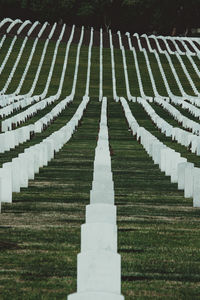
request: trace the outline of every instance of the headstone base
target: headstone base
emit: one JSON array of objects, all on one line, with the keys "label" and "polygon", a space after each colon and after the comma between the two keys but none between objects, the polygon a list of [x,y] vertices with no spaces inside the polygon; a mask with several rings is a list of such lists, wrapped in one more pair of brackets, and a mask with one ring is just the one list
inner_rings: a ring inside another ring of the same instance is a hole
[{"label": "headstone base", "polygon": [[92,292],[85,292],[83,293],[76,293],[69,295],[67,299],[70,300],[124,300],[124,296],[110,293]]}]

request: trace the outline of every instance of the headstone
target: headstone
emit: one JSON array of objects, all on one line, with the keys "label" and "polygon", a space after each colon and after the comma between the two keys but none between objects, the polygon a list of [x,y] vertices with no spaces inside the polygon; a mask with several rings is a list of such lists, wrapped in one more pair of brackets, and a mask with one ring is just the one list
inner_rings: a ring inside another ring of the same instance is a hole
[{"label": "headstone", "polygon": [[193,207],[200,207],[200,168],[196,168],[196,166],[193,170]]},{"label": "headstone", "polygon": [[185,168],[185,179],[184,196],[185,198],[189,198],[193,196],[193,174],[194,164],[192,163],[188,163],[186,167]]},{"label": "headstone", "polygon": [[81,228],[81,252],[96,251],[106,250],[105,251],[117,252],[117,226],[113,224],[108,223],[104,223],[100,222],[102,223],[87,223],[82,225]]},{"label": "headstone", "polygon": [[4,163],[0,169],[1,186],[0,189],[0,202],[3,202],[12,203],[12,174],[11,163]]},{"label": "headstone", "polygon": [[174,158],[174,163],[172,167],[171,174],[171,182],[173,183],[177,183],[178,181],[178,165],[179,163],[183,163],[187,162],[187,159],[179,156],[181,155],[178,153],[180,155],[175,155],[178,157]]},{"label": "headstone", "polygon": [[112,205],[99,203],[100,204],[91,204],[86,206],[86,223],[105,223],[116,224],[116,206]]},{"label": "headstone", "polygon": [[108,251],[89,251],[91,252],[79,253],[78,256],[78,263],[77,286],[77,292],[81,293],[88,292],[94,292],[101,291],[116,294],[121,294],[121,258],[119,254]]},{"label": "headstone", "polygon": [[24,153],[20,153],[18,156],[20,161],[20,187],[27,188],[28,186],[28,162],[26,156],[25,157]]},{"label": "headstone", "polygon": [[19,193],[20,192],[21,174],[20,176],[21,168],[21,162],[19,158],[13,158],[12,161],[12,172],[13,170],[12,175],[12,191],[15,192]]},{"label": "headstone", "polygon": [[186,162],[179,162],[178,165],[178,189],[180,190],[184,190],[185,184],[185,169],[188,163]]}]

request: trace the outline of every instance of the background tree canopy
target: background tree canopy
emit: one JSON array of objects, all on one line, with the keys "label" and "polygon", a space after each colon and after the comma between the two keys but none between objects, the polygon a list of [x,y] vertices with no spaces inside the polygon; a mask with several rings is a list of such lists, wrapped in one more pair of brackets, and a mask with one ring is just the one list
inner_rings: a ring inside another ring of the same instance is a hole
[{"label": "background tree canopy", "polygon": [[103,27],[105,30],[109,28],[116,31],[117,30],[142,33],[173,34],[190,34],[192,28],[196,28],[200,27],[200,0],[91,0],[34,0],[0,0],[0,18],[9,17],[35,20],[52,22],[64,22],[68,24],[73,24],[89,26],[96,28]]}]

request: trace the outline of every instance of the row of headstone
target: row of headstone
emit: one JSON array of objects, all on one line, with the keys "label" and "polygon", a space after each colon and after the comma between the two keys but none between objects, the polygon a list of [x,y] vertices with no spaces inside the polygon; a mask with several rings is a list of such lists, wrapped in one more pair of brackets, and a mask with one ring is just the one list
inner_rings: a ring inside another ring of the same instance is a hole
[{"label": "row of headstone", "polygon": [[[147,50],[152,53],[153,51],[149,38],[146,34],[142,34],[141,37],[143,37],[146,41],[146,42],[148,49]],[[142,51],[146,50],[147,49],[143,48]]]},{"label": "row of headstone", "polygon": [[10,33],[10,32],[15,25],[17,24],[21,24],[19,28],[19,29],[22,28],[23,28],[23,22],[19,19],[17,19],[12,22],[11,23],[8,27],[6,31],[6,33]]},{"label": "row of headstone", "polygon": [[1,49],[6,39],[6,35],[3,35],[3,36],[0,42],[0,49]]},{"label": "row of headstone", "polygon": [[0,134],[0,153],[4,153],[6,151],[10,151],[8,150],[13,149],[20,144],[21,144],[31,139],[32,135],[34,135],[34,133],[40,133],[48,127],[56,118],[68,105],[71,101],[72,102],[73,98],[69,96],[67,96],[64,100],[60,101],[52,110],[33,124],[14,129]]},{"label": "row of headstone", "polygon": [[122,54],[123,64],[124,73],[125,79],[126,91],[127,97],[129,101],[134,98],[131,94],[130,89],[128,73],[128,70],[126,61],[126,57],[125,50],[123,45],[120,31],[117,32],[118,35],[119,43]]},{"label": "row of headstone", "polygon": [[[126,32],[128,33],[126,33],[130,50],[132,51],[135,65],[136,72],[139,86],[139,90],[140,90],[141,97],[148,99],[150,101],[152,101],[152,96],[149,96],[145,95],[143,87],[143,85],[140,70],[138,61],[137,57],[137,53],[135,49],[135,47],[133,47],[132,42],[130,37],[130,33]],[[138,34],[134,34],[135,37],[139,38]],[[130,100],[134,101],[135,97],[132,96],[132,98]],[[142,47],[139,43],[142,52]],[[127,73],[128,75],[128,72]]]},{"label": "row of headstone", "polygon": [[68,105],[73,101],[73,97],[69,96],[67,96],[67,97],[58,103],[51,111],[34,123],[34,132],[36,133],[40,133],[49,126],[51,125],[51,124],[63,110],[65,110]]},{"label": "row of headstone", "polygon": [[[185,41],[179,39],[179,37],[175,37],[167,36],[166,38],[171,41],[174,46],[176,49],[175,54],[182,55],[182,56],[187,54],[191,56],[195,56],[196,54],[194,52],[190,51],[190,50],[185,42]],[[182,51],[179,47],[177,43],[178,40],[181,45],[182,43],[182,47],[183,47],[185,51]]]},{"label": "row of headstone", "polygon": [[1,74],[6,64],[13,49],[15,43],[17,39],[17,36],[15,35],[11,43],[7,53],[0,67],[0,74]]},{"label": "row of headstone", "polygon": [[88,49],[88,61],[87,74],[86,85],[85,96],[89,96],[89,91],[90,81],[91,65],[91,56],[92,52],[93,40],[93,28],[91,27],[90,41]]},{"label": "row of headstone", "polygon": [[[26,137],[22,137],[20,140],[21,143],[27,141],[27,131],[30,139],[31,134],[41,132],[54,120],[54,118],[58,116],[61,112],[73,99],[75,93],[75,89],[77,78],[78,77],[74,76],[74,92],[72,93],[72,97],[68,96],[54,107],[51,112],[45,115],[44,117],[37,121],[32,125],[23,127],[23,131],[21,130],[14,130],[8,134],[0,134],[0,138],[3,142],[7,136],[7,145],[2,144],[2,146],[0,150],[2,153],[11,149],[18,145],[19,141],[18,136],[20,131],[21,136],[26,131]],[[3,130],[11,129],[12,123],[21,123],[22,120],[26,120],[27,116],[27,111],[31,114],[34,114],[38,108],[42,109],[48,104],[54,102],[56,98],[52,96],[40,102],[35,105],[35,111],[33,111],[33,106],[31,107],[25,112],[23,112],[19,115],[13,117],[11,123],[9,119],[8,119],[3,122]],[[74,27],[73,27],[71,36],[69,40],[68,46],[66,51],[65,62],[63,70],[64,70],[61,77],[61,81],[60,88],[63,84],[63,78],[64,78],[67,61],[69,46],[72,40],[74,31]],[[77,51],[77,56],[76,71],[78,68],[80,51],[80,47],[82,43],[83,35],[83,29],[79,45],[79,51]],[[57,94],[54,96],[58,96]]]},{"label": "row of headstone", "polygon": [[[162,36],[163,35],[156,36],[152,34],[153,35],[147,36],[146,34],[142,34],[141,37],[145,39],[147,44],[148,50],[149,52],[153,53],[154,49],[152,47],[150,41],[150,39],[153,39],[155,42],[159,53],[162,54],[166,51],[171,55],[177,54],[182,55],[186,55],[194,56],[198,54],[199,53],[199,49],[197,47],[193,47],[193,48],[196,52],[197,53],[192,52],[189,48],[184,40],[185,39],[179,38],[181,37]],[[142,51],[143,51],[144,47],[143,49],[140,39],[140,36],[136,33],[132,36],[134,36],[137,38],[139,50]],[[162,40],[165,46],[165,50],[162,50],[160,44],[159,40]],[[171,49],[168,42],[170,40],[173,45],[175,50],[174,51],[172,50]],[[179,42],[184,49],[186,51],[182,51],[177,43],[178,40]],[[192,40],[190,40],[192,47],[193,43]]]},{"label": "row of headstone", "polygon": [[134,117],[125,98],[121,97],[120,98],[120,102],[122,106],[126,119],[131,130],[134,136],[135,135],[136,135],[137,130],[139,127],[139,125],[137,121]]},{"label": "row of headstone", "polygon": [[[28,181],[34,179],[35,173],[36,175],[41,167],[47,166],[49,161],[54,158],[54,153],[59,151],[65,143],[67,143],[72,136],[76,129],[81,119],[89,101],[89,97],[83,97],[83,99],[76,111],[74,115],[68,123],[60,129],[56,131],[46,138],[40,143],[25,149],[24,152],[19,154],[18,157],[12,159],[12,161],[8,163],[4,163],[0,169],[0,203],[3,202],[12,203],[12,192],[20,192],[20,189],[28,187]],[[23,127],[17,130],[27,135],[28,140],[28,133],[27,127]],[[23,135],[19,135],[19,143]],[[5,139],[5,145],[9,139]],[[7,133],[8,134],[12,134],[12,131]],[[2,144],[0,141],[0,148]]]},{"label": "row of headstone", "polygon": [[166,52],[169,53],[171,55],[175,54],[176,51],[173,51],[171,50],[169,45],[167,41],[164,37],[161,36],[160,38],[161,38],[165,45],[166,49],[165,51],[164,49],[164,55]]},{"label": "row of headstone", "polygon": [[[158,38],[154,35],[150,35],[149,37],[153,39],[156,44],[156,46],[158,50],[158,52],[162,54],[164,51],[163,49],[162,51]],[[155,49],[153,49],[152,51],[153,53]]]},{"label": "row of headstone", "polygon": [[[139,87],[141,96],[145,98],[146,96],[144,92],[143,87],[140,71],[138,62],[137,57],[137,55],[135,49],[132,45],[131,39],[130,37],[130,33],[126,33],[128,40],[130,50],[132,51],[135,64],[136,71]],[[134,36],[138,37],[138,35],[136,35]]]},{"label": "row of headstone", "polygon": [[80,39],[78,44],[77,51],[76,62],[75,66],[74,77],[73,81],[72,88],[70,96],[73,98],[74,98],[76,89],[77,80],[78,76],[78,72],[80,60],[80,53],[83,40],[84,34],[84,26],[82,26]]},{"label": "row of headstone", "polygon": [[161,97],[158,92],[157,89],[153,74],[151,67],[151,66],[148,55],[146,49],[143,49],[143,53],[144,53],[145,60],[147,67],[149,75],[151,81],[152,87],[154,94],[154,96],[159,97]]},{"label": "row of headstone", "polygon": [[171,137],[172,135],[173,126],[169,124],[166,120],[160,117],[146,100],[142,98],[138,97],[137,100],[138,103],[142,105],[144,109],[150,117],[155,125],[160,129],[161,133],[165,134],[167,137]]},{"label": "row of headstone", "polygon": [[134,47],[132,47],[132,51],[135,63],[135,65],[137,76],[138,81],[139,85],[139,86],[141,97],[145,97],[146,99],[146,96],[144,92],[142,80],[140,71],[137,57],[137,54]]},{"label": "row of headstone", "polygon": [[36,115],[36,113],[44,109],[49,105],[50,105],[56,101],[57,100],[53,97],[51,96],[34,104],[24,111],[15,115],[14,116],[4,120],[1,123],[1,128],[2,132],[11,131],[14,125],[14,129],[15,128],[27,121],[29,119]]},{"label": "row of headstone", "polygon": [[86,208],[86,222],[81,227],[81,251],[78,255],[77,268],[77,292],[68,296],[68,300],[123,300],[124,298],[121,294],[121,258],[117,251],[117,236],[116,213],[116,207],[114,204],[114,187],[111,168],[111,162],[108,137],[107,116],[107,100],[104,96],[102,103],[100,126],[97,145],[95,152],[94,166],[92,188],[90,195],[90,203]]},{"label": "row of headstone", "polygon": [[[189,57],[198,55],[198,52],[200,51],[195,52],[197,53],[192,52],[186,43],[186,40],[184,40],[179,37],[177,37],[177,39],[182,45],[186,50],[186,56],[190,56]],[[195,51],[195,48],[192,47],[194,51]]]},{"label": "row of headstone", "polygon": [[187,57],[191,64],[197,76],[200,78],[200,73],[198,68],[195,62],[194,61],[193,57],[187,54]]},{"label": "row of headstone", "polygon": [[193,40],[189,38],[185,38],[188,43],[189,41],[190,46],[196,51],[197,55],[198,59],[199,58],[200,52],[199,48],[197,47]]},{"label": "row of headstone", "polygon": [[56,43],[56,44],[52,60],[48,76],[46,83],[46,84],[42,93],[38,95],[35,96],[37,97],[41,97],[41,99],[44,99],[46,96],[47,95],[50,84],[52,77],[55,65],[56,60],[59,47],[64,34],[65,29],[66,25],[64,24],[59,38]]},{"label": "row of headstone", "polygon": [[[14,21],[12,19],[8,18],[4,18],[0,23],[0,28],[3,27],[4,24],[8,23],[8,22],[12,24]],[[6,38],[6,34],[5,33],[1,39],[0,44],[0,49],[1,49],[4,43]]]},{"label": "row of headstone", "polygon": [[[180,190],[184,190],[184,194],[185,198],[193,198],[193,207],[200,207],[200,168],[194,167],[194,164],[187,162],[186,158],[181,157],[180,153],[179,153],[167,146],[161,142],[153,135],[149,131],[142,127],[136,126],[132,129],[131,122],[130,124],[131,117],[126,118],[129,125],[134,135],[136,135],[138,140],[142,145],[147,152],[150,157],[152,157],[154,164],[158,164],[161,171],[166,173],[164,174],[171,177],[171,183],[177,183]],[[122,98],[121,101],[124,111],[128,110],[130,115],[130,109],[127,109],[128,105],[125,99]]]},{"label": "row of headstone", "polygon": [[[28,59],[27,63],[22,76],[18,85],[16,89],[13,93],[13,95],[18,95],[20,92],[25,79],[31,64],[32,60],[33,60],[33,56],[35,53],[36,47],[38,43],[39,39],[43,32],[44,28],[45,27],[42,27],[35,40],[32,47],[31,52]],[[45,43],[45,44],[41,58],[43,62],[44,58],[44,49],[46,54],[46,51],[49,41],[50,38],[48,37]],[[56,24],[53,25],[51,32],[53,32],[55,31]],[[40,74],[40,70],[35,72],[39,74]],[[44,24],[46,28],[47,22]],[[33,93],[29,95],[32,96]],[[50,36],[51,33],[48,35]],[[20,98],[22,96],[21,94]],[[40,64],[39,65],[40,67]],[[34,88],[33,89],[34,91]]]},{"label": "row of headstone", "polygon": [[170,98],[171,102],[177,105],[182,105],[182,103],[186,101],[193,105],[194,106],[196,107],[194,108],[199,108],[200,106],[199,98],[197,97],[191,97],[193,96],[187,97],[174,96]]},{"label": "row of headstone", "polygon": [[[57,24],[55,23],[53,26],[49,35],[45,42],[39,64],[37,68],[33,82],[31,87],[29,91],[24,95],[19,95],[25,97],[30,97],[32,96],[36,86],[43,64],[45,57],[48,45],[49,45],[49,42],[56,28]],[[17,88],[14,92],[13,94],[16,95],[20,94],[21,88],[24,82],[28,71],[32,61],[33,55],[35,51],[36,47],[35,42],[37,45],[38,39],[37,42],[35,41],[32,51],[25,69],[19,84]]]},{"label": "row of headstone", "polygon": [[10,23],[15,22],[10,18],[4,18],[0,23],[0,28],[4,26],[2,25],[4,25],[9,22]]},{"label": "row of headstone", "polygon": [[[14,112],[22,109],[34,103],[35,101],[36,100],[32,97],[28,98],[21,98],[21,100],[16,102],[12,101],[12,103],[8,105],[3,107],[4,108],[0,108],[0,117],[3,118],[7,117],[13,113]],[[6,100],[7,102],[7,99]]]},{"label": "row of headstone", "polygon": [[119,100],[119,98],[117,94],[116,86],[116,82],[115,67],[114,53],[114,49],[112,39],[112,33],[110,29],[109,32],[109,38],[110,44],[111,56],[111,60],[112,76],[112,83],[113,95],[113,99],[118,102]]},{"label": "row of headstone", "polygon": [[[137,102],[141,104],[145,110],[152,120],[155,125],[159,128],[162,133],[176,141],[180,144],[188,148],[192,153],[196,153],[196,155],[200,156],[200,136],[195,135],[190,132],[177,127],[174,127],[158,115],[148,102],[144,99],[137,97]],[[161,104],[164,100],[158,98],[154,98],[154,102]]]},{"label": "row of headstone", "polygon": [[0,92],[3,94],[5,94],[11,81],[12,81],[13,77],[18,65],[24,50],[27,42],[28,41],[28,37],[27,36],[25,37],[19,52],[17,56],[17,58],[8,77],[8,78],[4,86],[1,90]]},{"label": "row of headstone", "polygon": [[[138,44],[140,51],[144,53],[145,59],[150,77],[154,94],[156,97],[160,96],[157,90],[150,63],[148,57],[147,50],[142,47],[138,33],[133,35],[138,39]],[[130,50],[134,51],[134,56],[136,68],[140,91],[142,97],[145,97],[140,73],[139,66],[137,62],[137,55],[135,49],[132,45],[132,44],[129,33],[126,33],[128,40]],[[152,54],[153,52],[155,56],[159,66],[163,80],[169,96],[172,97],[174,96],[170,88],[166,77],[158,54],[156,50],[151,48],[150,44],[148,39],[147,45],[148,43]],[[166,55],[166,56],[169,62],[169,64],[175,77],[177,83],[182,94],[182,96],[185,96],[189,98],[192,96],[188,95],[187,95],[183,89],[182,85],[177,74],[170,57],[167,51],[166,50],[161,52]],[[183,68],[186,75],[194,92],[195,96],[199,96],[199,93],[192,79],[187,70],[179,53],[175,53],[180,63]],[[191,59],[194,65],[196,66],[196,70],[198,71],[198,69],[191,57],[190,61]],[[144,37],[147,38],[146,34]]]},{"label": "row of headstone", "polygon": [[[6,147],[3,142],[2,145],[0,149],[0,153],[3,153],[19,145],[19,143],[22,143],[30,139],[33,134],[36,133],[41,133],[46,127],[50,125],[53,121],[66,107],[73,99],[74,98],[77,79],[78,68],[79,64],[80,54],[80,48],[82,44],[84,31],[83,27],[77,51],[77,55],[75,71],[73,85],[71,95],[68,96],[63,100],[56,105],[52,110],[43,117],[34,123],[34,124],[23,127],[22,126],[23,130],[21,130],[21,128],[0,134],[0,140],[5,141],[5,138],[9,136],[9,138],[7,138],[7,143]],[[55,97],[51,96],[53,97],[49,97],[49,101],[54,101]],[[19,131],[22,136],[19,142],[18,134],[19,136]],[[71,41],[73,34],[74,30],[72,28]],[[27,133],[29,137],[27,138]]]},{"label": "row of headstone", "polygon": [[[4,107],[13,103],[16,102],[27,99],[27,97],[31,97],[35,88],[42,66],[45,56],[50,37],[54,32],[56,27],[56,24],[54,24],[48,38],[45,43],[40,61],[38,68],[36,72],[35,78],[32,85],[31,90],[25,95],[23,95],[15,96],[19,94],[19,93],[23,84],[29,68],[31,64],[32,60],[38,41],[39,36],[42,34],[43,28],[43,26],[39,33],[37,38],[35,40],[27,63],[19,84],[17,88],[12,94],[8,95],[0,95],[0,106],[3,107]],[[33,100],[35,101],[34,97]]]},{"label": "row of headstone", "polygon": [[103,95],[103,36],[102,27],[100,30],[100,68],[99,83],[99,101],[102,101]]},{"label": "row of headstone", "polygon": [[[16,60],[11,71],[7,80],[4,86],[1,91],[1,93],[5,94],[14,75],[16,71],[18,65],[21,58],[27,42],[30,35],[34,28],[33,28],[36,22],[35,22],[29,31],[23,42]],[[44,32],[45,29],[48,23],[46,21],[42,27],[39,33],[38,32],[38,37]],[[24,24],[27,22],[22,23]],[[37,39],[36,41],[38,41],[38,38]],[[29,23],[30,22],[26,23],[29,24]],[[34,49],[34,44],[33,47]]]},{"label": "row of headstone", "polygon": [[[180,45],[181,43],[182,45],[185,49],[186,50],[185,54],[192,56],[198,56],[199,54],[199,50],[195,45],[192,40],[192,38],[186,37],[182,38],[184,37],[180,37],[176,36],[178,37],[170,37],[171,40],[175,40],[179,41]],[[192,52],[186,43],[186,41],[190,43],[191,45],[191,46],[195,52]]]},{"label": "row of headstone", "polygon": [[[40,102],[36,103],[24,111],[10,118],[3,121],[2,120],[1,127],[2,131],[4,132],[12,129],[13,126],[17,127],[17,126],[22,124],[22,123],[26,122],[27,119],[30,118],[35,115],[38,111],[42,110],[48,106],[46,105],[50,105],[57,100],[60,96],[62,91],[63,85],[66,69],[68,58],[69,48],[71,44],[73,38],[74,30],[74,26],[73,26],[71,35],[66,47],[66,52],[63,67],[62,73],[57,93],[54,95],[40,101]],[[40,99],[37,97],[33,97],[31,98],[25,99],[23,100],[26,104],[34,102]],[[19,107],[22,102],[22,100],[18,102],[17,103]],[[8,106],[3,109],[4,111],[8,109]],[[16,103],[14,103],[13,106],[16,107]]]},{"label": "row of headstone", "polygon": [[184,72],[184,73],[188,80],[195,96],[199,97],[200,95],[200,94],[193,81],[185,65],[183,60],[180,55],[176,53],[177,54],[175,54],[179,61]]},{"label": "row of headstone", "polygon": [[[153,50],[150,43],[149,38],[156,40],[157,47],[159,52],[163,54],[165,50],[162,50],[158,41],[158,38],[162,40],[164,42],[166,49],[171,55],[176,54],[182,55],[186,55],[186,51],[187,52],[191,55],[195,55],[194,53],[190,51],[186,44],[182,44],[182,45],[185,49],[185,52],[180,49],[176,42],[177,38],[174,39],[173,37],[169,36],[166,37],[162,36],[157,37],[154,35],[146,36],[148,35],[144,34],[140,36],[143,37],[147,40],[146,41],[148,46],[148,50],[151,52],[153,52]],[[176,50],[174,51],[171,50],[168,43],[168,40],[170,40]]]},{"label": "row of headstone", "polygon": [[177,74],[177,72],[173,64],[170,56],[167,52],[168,51],[165,51],[165,55],[167,59],[168,62],[173,74],[179,89],[181,93],[182,97],[186,97],[190,96],[189,97],[191,96],[187,94],[184,90],[182,83],[181,83],[179,78]]},{"label": "row of headstone", "polygon": [[[146,49],[141,50],[143,51],[145,58],[146,63],[148,70],[154,93],[154,96],[157,97],[164,98],[158,93],[152,71],[151,66]],[[181,57],[178,53],[175,53],[181,65],[184,70],[186,76],[196,96],[198,96],[199,93],[186,68]],[[191,97],[193,102],[195,98],[196,102],[199,99],[194,96],[192,98],[190,95],[186,95],[183,89],[177,74],[174,67],[172,64],[171,58],[169,58],[169,54],[165,51],[164,53],[167,55],[170,60],[170,65],[175,76],[176,80],[178,83],[179,88],[182,92],[182,96],[186,96],[189,100]],[[175,97],[172,93],[169,86],[168,82],[161,64],[160,60],[158,60],[158,53],[156,56],[157,62],[158,62],[162,77],[169,96],[173,98]],[[151,51],[155,54],[156,51],[154,50]],[[192,58],[191,59],[193,62]]]},{"label": "row of headstone", "polygon": [[[15,44],[17,40],[18,36],[16,34],[13,39],[6,55],[1,65],[0,70],[0,75],[4,69],[7,62],[9,58]],[[38,25],[38,21],[36,21],[31,27],[29,31],[29,32],[33,32],[31,31],[35,28],[35,24]],[[18,31],[20,32],[22,31],[20,30],[24,28],[24,24],[21,22],[23,21],[19,22],[22,23],[22,24],[19,29]],[[15,26],[14,22],[15,23],[14,21],[9,27],[13,25],[14,23],[14,27]],[[9,29],[8,27],[7,32]],[[27,27],[27,22],[26,25]]]},{"label": "row of headstone", "polygon": [[139,51],[142,51],[143,48],[140,41],[140,37],[139,37],[138,33],[134,33],[133,35],[137,40]]},{"label": "row of headstone", "polygon": [[[189,102],[184,100],[186,99],[180,98],[182,99],[177,99],[171,98],[173,99],[170,99],[173,104],[181,106],[183,109],[187,110],[190,114],[199,119],[200,119],[200,110],[196,105],[196,101],[193,101],[193,104],[189,103],[187,103]],[[192,102],[191,100],[190,98],[190,102]]]},{"label": "row of headstone", "polygon": [[[19,99],[28,97],[32,96],[36,86],[40,73],[42,67],[46,52],[49,41],[56,27],[55,23],[49,35],[49,37],[46,41],[45,44],[41,58],[34,80],[30,90],[27,94],[16,97],[16,96],[20,91],[25,79],[25,77],[27,73],[30,66],[33,55],[39,38],[43,32],[47,24],[47,22],[46,22],[41,29],[38,35],[38,37],[35,41],[34,45],[27,64],[21,79],[20,82],[19,86],[17,88],[12,94],[8,95],[7,96],[8,100],[10,97],[14,101],[18,100]],[[53,57],[45,88],[43,92],[39,95],[35,95],[34,98],[37,102],[40,99],[44,99],[46,96],[48,92],[49,85],[52,77],[54,66],[55,68],[55,63],[59,45],[64,33],[65,27],[67,25],[63,25],[60,35],[55,48]],[[30,35],[33,30],[32,31],[32,26],[27,35],[28,36]],[[36,25],[35,23],[34,22],[36,28],[38,21]]]},{"label": "row of headstone", "polygon": [[[30,37],[30,36],[35,29],[40,23],[39,21],[35,21],[33,24],[33,25],[29,30],[27,34],[28,37]],[[21,28],[20,28],[17,33],[18,34],[20,34],[21,30]]]},{"label": "row of headstone", "polygon": [[195,135],[200,135],[200,124],[190,119],[182,114],[181,113],[181,112],[169,103],[164,100],[160,98],[155,98],[154,101],[156,102],[164,108],[169,114],[173,116],[173,118],[179,122],[183,127],[192,131],[192,133],[197,134]]},{"label": "row of headstone", "polygon": [[168,83],[164,70],[163,66],[162,66],[160,58],[157,52],[157,51],[152,52],[154,53],[159,69],[163,80],[165,85],[165,87],[167,91],[169,97],[173,97],[175,96],[172,92]]},{"label": "row of headstone", "polygon": [[69,50],[73,39],[75,28],[74,24],[72,27],[72,29],[69,40],[68,40],[66,48],[64,61],[61,77],[59,85],[57,92],[54,96],[54,98],[58,100],[60,97],[62,92],[64,81],[65,76],[66,72],[67,64],[68,64],[68,60]]}]

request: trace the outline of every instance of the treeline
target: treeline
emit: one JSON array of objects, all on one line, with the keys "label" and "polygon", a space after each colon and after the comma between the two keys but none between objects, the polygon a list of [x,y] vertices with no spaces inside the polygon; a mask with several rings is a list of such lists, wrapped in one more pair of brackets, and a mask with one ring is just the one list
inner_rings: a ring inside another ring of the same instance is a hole
[{"label": "treeline", "polygon": [[124,32],[128,31],[132,33],[136,32],[149,34],[152,33],[168,35],[191,35],[191,29],[200,27],[200,0],[89,0],[4,0],[0,0],[0,18],[7,17],[35,20],[38,20],[42,22],[47,21],[51,23],[55,22],[88,26],[92,26],[99,29],[101,27],[105,30],[111,29],[115,31],[120,30]]}]

